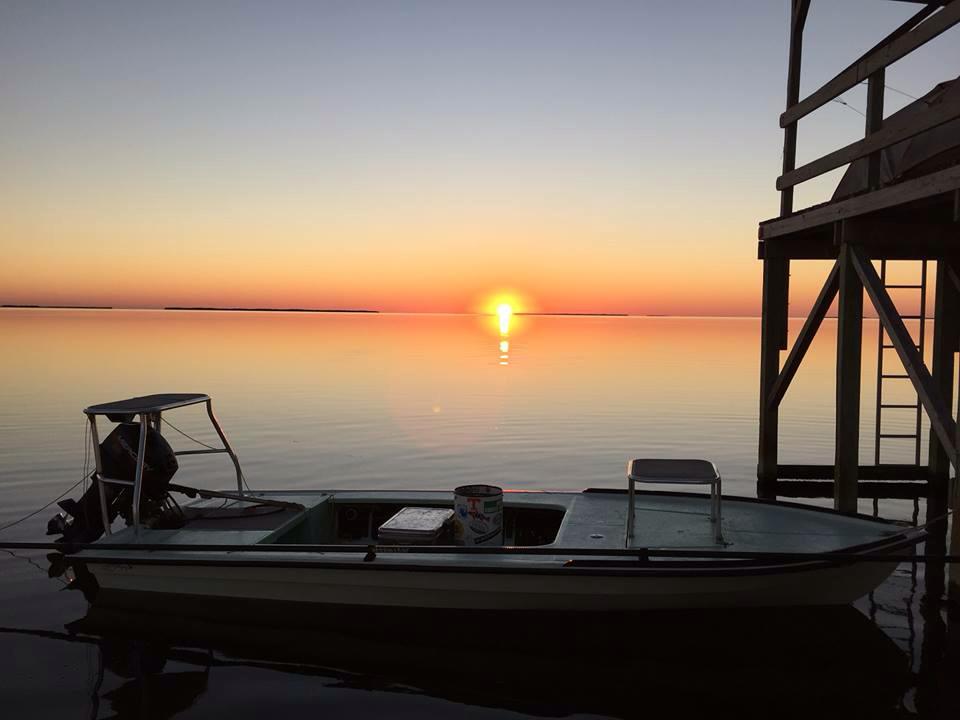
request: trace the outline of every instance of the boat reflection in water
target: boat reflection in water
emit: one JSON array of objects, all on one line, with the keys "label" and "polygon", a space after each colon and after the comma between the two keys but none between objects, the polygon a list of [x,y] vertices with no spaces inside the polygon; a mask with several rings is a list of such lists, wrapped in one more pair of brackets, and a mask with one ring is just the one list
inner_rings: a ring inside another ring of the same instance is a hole
[{"label": "boat reflection in water", "polygon": [[[258,698],[286,711],[342,705],[352,716],[410,711],[461,716],[463,703],[478,711],[508,710],[541,717],[562,717],[577,713],[630,718],[654,712],[710,712],[711,716],[815,717],[884,715],[897,708],[912,679],[906,655],[865,616],[852,607],[810,610],[661,613],[592,619],[557,616],[505,621],[466,615],[398,615],[382,623],[359,617],[335,618],[336,626],[357,631],[238,625],[93,606],[84,618],[68,625],[71,639],[100,646],[101,667],[95,702],[122,717],[146,711],[150,717],[172,717],[193,704],[229,712],[245,691],[237,683],[256,683]],[[369,702],[339,694],[360,690]]]}]

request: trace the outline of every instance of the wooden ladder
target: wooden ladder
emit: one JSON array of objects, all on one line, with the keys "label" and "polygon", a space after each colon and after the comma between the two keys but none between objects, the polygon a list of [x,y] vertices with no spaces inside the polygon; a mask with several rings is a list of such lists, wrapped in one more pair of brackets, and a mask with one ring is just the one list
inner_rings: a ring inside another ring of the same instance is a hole
[{"label": "wooden ladder", "polygon": [[[889,373],[884,370],[884,350],[895,348],[888,340],[884,327],[880,322],[878,333],[877,389],[876,406],[875,449],[875,465],[881,465],[881,446],[883,440],[914,440],[914,464],[921,465],[922,406],[918,396],[915,403],[885,403],[883,396],[884,380],[909,381],[909,377],[901,366],[901,372]],[[926,332],[927,260],[920,261],[920,284],[887,284],[887,260],[880,260],[880,277],[885,288],[911,290],[919,291],[919,312],[915,315],[901,315],[901,319],[919,321],[915,347],[923,358]],[[910,433],[884,433],[882,424],[883,410],[904,410],[911,409],[915,411],[915,431]]]}]

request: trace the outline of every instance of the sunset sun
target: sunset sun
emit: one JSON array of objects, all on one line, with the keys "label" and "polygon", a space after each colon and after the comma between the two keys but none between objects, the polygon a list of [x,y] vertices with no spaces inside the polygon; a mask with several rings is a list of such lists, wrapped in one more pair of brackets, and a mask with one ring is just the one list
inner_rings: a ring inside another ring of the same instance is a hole
[{"label": "sunset sun", "polygon": [[510,319],[513,312],[510,304],[506,303],[499,303],[496,309],[496,313],[498,317],[500,333],[505,336],[509,331]]}]

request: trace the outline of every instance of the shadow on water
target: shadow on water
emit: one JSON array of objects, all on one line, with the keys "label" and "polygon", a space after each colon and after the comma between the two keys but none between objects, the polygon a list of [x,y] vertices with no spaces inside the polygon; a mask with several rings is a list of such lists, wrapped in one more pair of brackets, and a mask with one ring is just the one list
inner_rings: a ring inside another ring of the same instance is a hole
[{"label": "shadow on water", "polygon": [[[421,708],[433,715],[464,716],[458,708],[502,715],[505,710],[536,717],[565,717],[580,714],[611,717],[638,717],[652,712],[750,717],[894,717],[904,695],[914,682],[907,653],[857,609],[657,613],[587,619],[559,615],[500,620],[472,615],[398,614],[378,619],[360,614],[332,617],[331,626],[312,628],[243,624],[92,606],[84,617],[68,624],[65,632],[35,631],[41,635],[97,647],[96,679],[90,685],[90,717],[174,717],[188,710],[224,711],[224,693],[254,698],[258,705],[227,704],[234,716],[261,716],[265,706],[286,712],[315,710],[318,703],[354,717]],[[343,695],[345,690],[380,696],[381,704],[368,707]],[[440,707],[422,706],[422,700],[445,701]],[[257,683],[258,693],[250,695],[250,683]]]}]

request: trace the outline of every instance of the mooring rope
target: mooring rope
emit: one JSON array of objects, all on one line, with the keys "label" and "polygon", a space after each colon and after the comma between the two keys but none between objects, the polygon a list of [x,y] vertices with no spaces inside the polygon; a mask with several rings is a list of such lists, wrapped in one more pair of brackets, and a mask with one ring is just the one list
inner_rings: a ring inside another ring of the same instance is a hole
[{"label": "mooring rope", "polygon": [[212,446],[197,439],[183,431],[173,424],[165,417],[161,417],[162,422],[181,435],[199,445],[212,450],[219,450],[219,448]]},{"label": "mooring rope", "polygon": [[[219,451],[220,449],[205,443],[197,439],[175,426],[166,417],[161,417],[162,422],[186,438],[201,446],[211,450],[215,450]],[[239,471],[241,481],[248,492],[253,492],[246,479],[242,467]]]},{"label": "mooring rope", "polygon": [[18,519],[4,525],[0,526],[0,533],[23,522],[37,515],[42,512],[74,490],[77,486],[86,481],[88,472],[89,452],[88,444],[89,432],[89,424],[84,420],[85,433],[84,431],[84,445],[86,449],[85,453],[83,469],[83,474],[79,480],[59,495],[41,507]]}]

